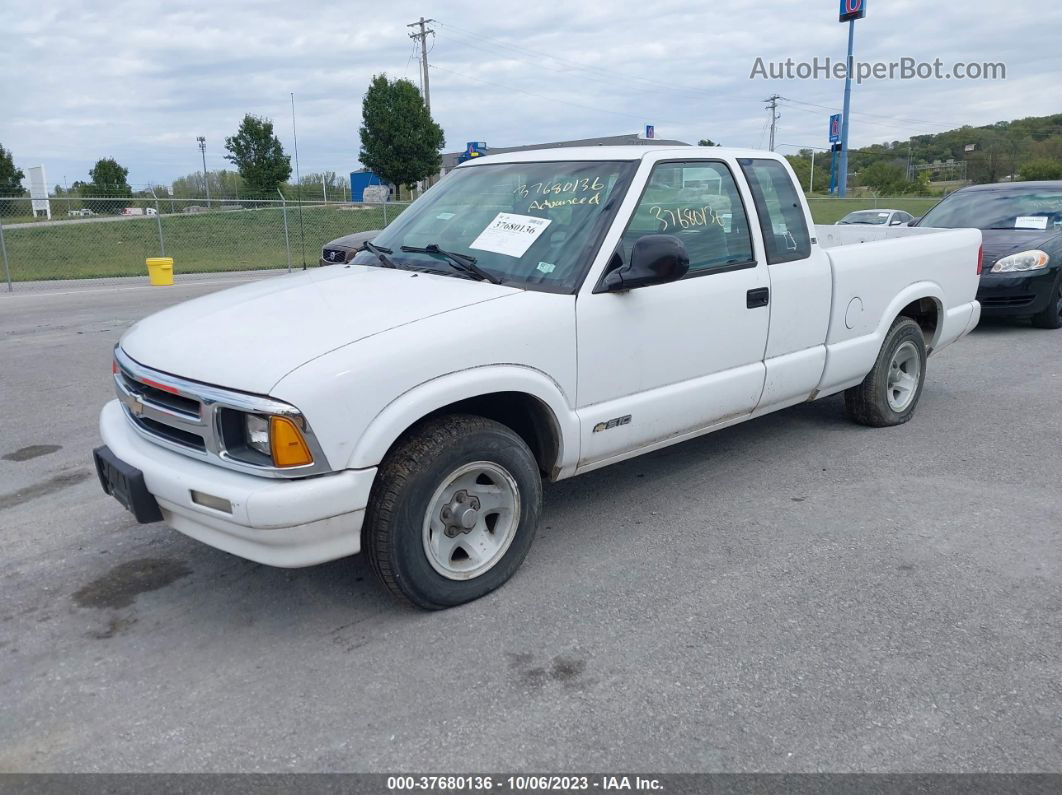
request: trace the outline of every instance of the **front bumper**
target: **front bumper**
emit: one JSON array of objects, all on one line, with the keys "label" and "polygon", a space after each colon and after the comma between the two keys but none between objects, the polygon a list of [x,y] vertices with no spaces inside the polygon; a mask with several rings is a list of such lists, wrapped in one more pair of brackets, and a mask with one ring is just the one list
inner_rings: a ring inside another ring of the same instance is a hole
[{"label": "front bumper", "polygon": [[1057,268],[1048,268],[1034,273],[994,274],[987,272],[982,275],[976,299],[981,303],[983,314],[987,316],[1029,316],[1037,314],[1045,309],[1053,297],[1053,288],[1059,272]]},{"label": "front bumper", "polygon": [[[164,522],[177,530],[208,545],[263,564],[287,568],[313,565],[360,552],[360,531],[376,469],[351,470],[300,479],[285,480],[269,479],[227,470],[163,448],[142,437],[131,425],[118,400],[109,402],[101,412],[100,429],[104,444],[122,461],[142,471],[147,489],[157,500]],[[192,490],[227,500],[232,506],[231,514],[193,502]]]}]

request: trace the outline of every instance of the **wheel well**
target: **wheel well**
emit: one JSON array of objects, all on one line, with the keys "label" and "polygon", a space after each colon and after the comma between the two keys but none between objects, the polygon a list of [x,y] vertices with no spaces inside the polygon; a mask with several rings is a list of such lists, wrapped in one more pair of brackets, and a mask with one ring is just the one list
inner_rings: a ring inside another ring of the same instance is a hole
[{"label": "wheel well", "polygon": [[898,314],[902,317],[908,317],[916,321],[922,330],[928,353],[932,351],[933,344],[936,339],[940,321],[940,306],[935,299],[929,297],[920,299],[909,304]]},{"label": "wheel well", "polygon": [[543,473],[548,477],[552,477],[560,454],[560,432],[552,413],[540,400],[528,394],[519,392],[496,392],[462,400],[437,409],[420,421],[446,414],[471,414],[493,420],[507,426],[521,437],[530,449]]}]

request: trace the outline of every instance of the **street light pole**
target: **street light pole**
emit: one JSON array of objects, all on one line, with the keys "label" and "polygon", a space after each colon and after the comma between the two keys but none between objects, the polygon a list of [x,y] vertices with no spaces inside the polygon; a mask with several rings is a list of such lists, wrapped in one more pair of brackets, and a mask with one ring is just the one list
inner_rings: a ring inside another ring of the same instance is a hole
[{"label": "street light pole", "polygon": [[204,136],[198,136],[197,139],[198,145],[201,151],[202,159],[204,182],[206,193],[206,198],[208,209],[211,203],[210,199],[209,180],[206,167],[205,156],[206,140]]},{"label": "street light pole", "polygon": [[840,161],[839,192],[842,198],[847,196],[848,184],[848,163],[849,127],[852,84],[852,73],[854,65],[854,42],[855,18],[849,20],[849,29],[847,63],[847,69],[842,116],[841,156]]}]

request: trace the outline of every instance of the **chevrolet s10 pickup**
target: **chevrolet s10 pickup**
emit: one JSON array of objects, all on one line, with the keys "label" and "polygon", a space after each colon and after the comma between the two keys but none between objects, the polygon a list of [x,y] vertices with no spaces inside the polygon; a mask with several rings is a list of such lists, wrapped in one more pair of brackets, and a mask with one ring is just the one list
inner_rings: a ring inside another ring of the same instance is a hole
[{"label": "chevrolet s10 pickup", "polygon": [[527,554],[540,520],[543,482],[561,480],[803,402],[843,392],[848,416],[865,426],[897,426],[912,418],[922,392],[929,357],[964,336],[979,322],[980,231],[816,226],[787,161],[771,153],[718,148],[634,146],[525,151],[477,158],[458,167],[364,245],[349,262],[263,280],[177,305],[134,324],[114,349],[113,378],[118,397],[102,409],[96,464],[103,487],[144,522],[158,521],[221,550],[272,566],[301,567],[364,552],[384,586],[422,609],[441,609],[481,597],[509,580]]}]

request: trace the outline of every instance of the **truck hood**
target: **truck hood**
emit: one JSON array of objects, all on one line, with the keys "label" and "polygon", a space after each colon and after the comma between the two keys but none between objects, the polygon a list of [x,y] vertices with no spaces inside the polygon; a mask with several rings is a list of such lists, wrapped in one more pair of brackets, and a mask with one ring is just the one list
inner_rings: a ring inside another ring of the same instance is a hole
[{"label": "truck hood", "polygon": [[150,316],[132,326],[119,343],[128,356],[147,367],[200,382],[265,395],[281,378],[301,365],[328,352],[400,326],[465,307],[519,293],[520,289],[460,278],[384,268],[352,265],[273,277],[183,303]]}]

